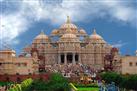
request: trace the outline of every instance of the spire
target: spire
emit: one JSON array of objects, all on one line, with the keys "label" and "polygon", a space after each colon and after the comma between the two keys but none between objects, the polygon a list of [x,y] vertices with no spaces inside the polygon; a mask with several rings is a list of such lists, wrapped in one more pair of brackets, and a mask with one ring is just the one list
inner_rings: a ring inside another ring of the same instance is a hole
[{"label": "spire", "polygon": [[44,31],[42,29],[40,34],[44,34]]},{"label": "spire", "polygon": [[69,25],[68,28],[66,30],[67,33],[71,33],[71,29]]},{"label": "spire", "polygon": [[93,34],[97,34],[96,31],[95,27],[93,30]]},{"label": "spire", "polygon": [[71,17],[67,16],[67,22],[65,23],[70,23],[70,18]]}]

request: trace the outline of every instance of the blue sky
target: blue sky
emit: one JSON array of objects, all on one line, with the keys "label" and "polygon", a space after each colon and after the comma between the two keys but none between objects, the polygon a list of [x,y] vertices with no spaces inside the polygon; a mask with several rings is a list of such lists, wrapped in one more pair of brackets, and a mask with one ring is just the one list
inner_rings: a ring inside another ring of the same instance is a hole
[{"label": "blue sky", "polygon": [[7,45],[16,50],[17,54],[21,52],[23,47],[30,44],[33,40],[40,32],[42,29],[48,36],[54,28],[55,29],[56,29],[60,27],[66,20],[66,16],[69,15],[71,19],[71,21],[79,27],[85,29],[85,30],[90,36],[93,31],[94,27],[96,29],[97,33],[101,35],[104,39],[106,41],[110,44],[114,46],[119,48],[122,55],[128,54],[133,55],[135,55],[135,50],[137,50],[137,36],[136,38],[137,32],[137,1],[135,0],[0,0],[0,46],[1,50],[5,46]]}]

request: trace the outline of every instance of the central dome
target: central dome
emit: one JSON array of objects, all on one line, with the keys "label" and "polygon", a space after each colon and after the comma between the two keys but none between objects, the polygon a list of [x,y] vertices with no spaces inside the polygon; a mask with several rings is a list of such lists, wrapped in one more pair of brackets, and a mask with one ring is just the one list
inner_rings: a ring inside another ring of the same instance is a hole
[{"label": "central dome", "polygon": [[78,37],[74,34],[72,34],[72,30],[69,26],[66,30],[66,33],[64,35],[63,34],[61,38],[76,38]]},{"label": "central dome", "polygon": [[61,36],[60,41],[79,41],[78,37],[74,34],[73,35],[72,30],[69,26],[66,30],[66,33],[62,35],[62,38]]},{"label": "central dome", "polygon": [[67,29],[70,28],[71,30],[72,35],[73,34],[77,34],[78,36],[79,31],[78,33],[78,29],[76,25],[72,23],[71,22],[69,16],[67,16],[67,19],[65,23],[61,25],[58,29],[54,29],[51,33],[51,36],[60,36],[58,37],[62,36],[62,35],[67,33]]},{"label": "central dome", "polygon": [[65,32],[69,26],[70,30],[71,28],[71,33],[75,34],[78,33],[77,26],[75,24],[71,23],[69,16],[67,16],[67,20],[62,26],[61,24],[60,30],[65,33]]},{"label": "central dome", "polygon": [[60,28],[63,29],[67,29],[69,27],[72,29],[77,29],[77,26],[76,25],[71,23],[70,18],[71,17],[67,16],[67,20],[65,24],[64,22],[63,26],[62,24]]},{"label": "central dome", "polygon": [[62,27],[59,28],[63,29],[67,29],[69,27],[73,29],[77,29],[77,26],[71,23],[66,23],[60,26]]}]

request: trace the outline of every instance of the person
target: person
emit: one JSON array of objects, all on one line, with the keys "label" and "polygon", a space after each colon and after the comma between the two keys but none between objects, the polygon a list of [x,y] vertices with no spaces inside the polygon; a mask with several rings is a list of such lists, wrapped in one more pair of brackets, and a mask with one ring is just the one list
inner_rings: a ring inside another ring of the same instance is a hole
[{"label": "person", "polygon": [[103,85],[102,85],[100,89],[100,91],[107,91],[106,87]]},{"label": "person", "polygon": [[103,79],[99,90],[100,91],[107,91],[107,89],[105,85],[105,81]]},{"label": "person", "polygon": [[111,82],[111,84],[109,84],[106,86],[108,91],[118,91],[118,88],[115,84],[115,82]]},{"label": "person", "polygon": [[0,89],[0,91],[6,91],[6,87],[5,86],[1,86]]},{"label": "person", "polygon": [[98,80],[97,83],[99,87],[99,89],[102,85],[102,84],[101,80]]}]

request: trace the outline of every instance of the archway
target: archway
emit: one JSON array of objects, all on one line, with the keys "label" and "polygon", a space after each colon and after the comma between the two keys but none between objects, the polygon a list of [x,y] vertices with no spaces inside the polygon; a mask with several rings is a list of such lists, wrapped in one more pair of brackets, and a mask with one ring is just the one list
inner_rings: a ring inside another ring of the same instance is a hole
[{"label": "archway", "polygon": [[61,64],[65,63],[64,62],[64,55],[62,53],[61,58]]},{"label": "archway", "polygon": [[76,53],[75,58],[76,63],[78,63],[79,57],[78,53],[77,55]]},{"label": "archway", "polygon": [[67,63],[72,63],[73,57],[72,53],[68,53],[67,56]]}]

